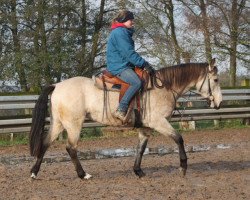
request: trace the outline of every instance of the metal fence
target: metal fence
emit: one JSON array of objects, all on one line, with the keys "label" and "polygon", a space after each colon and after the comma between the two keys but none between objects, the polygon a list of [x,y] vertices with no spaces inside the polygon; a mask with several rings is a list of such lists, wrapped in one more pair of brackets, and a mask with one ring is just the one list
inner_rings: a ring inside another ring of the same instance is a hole
[{"label": "metal fence", "polygon": [[[229,89],[225,90],[222,90],[223,98],[223,103],[222,108],[218,110],[206,108],[206,101],[196,94],[191,91],[187,93],[182,97],[178,99],[176,110],[174,110],[172,117],[168,120],[172,122],[206,120],[236,119],[250,119],[250,89]],[[30,130],[32,118],[31,117],[32,113],[32,109],[34,108],[36,100],[38,99],[38,95],[25,95],[21,96],[0,96],[0,133],[10,133],[27,132]],[[84,122],[83,127],[94,127],[103,126],[102,124],[88,120]],[[48,122],[47,127],[49,126],[49,117],[45,120]]]}]

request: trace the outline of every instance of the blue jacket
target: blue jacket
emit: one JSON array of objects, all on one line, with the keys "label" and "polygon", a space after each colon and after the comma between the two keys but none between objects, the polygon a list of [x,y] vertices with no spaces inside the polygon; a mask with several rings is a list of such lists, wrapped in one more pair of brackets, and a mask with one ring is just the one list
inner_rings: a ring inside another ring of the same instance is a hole
[{"label": "blue jacket", "polygon": [[113,29],[109,37],[107,44],[107,69],[111,74],[115,75],[119,74],[124,70],[132,66],[136,66],[141,67],[144,65],[145,61],[135,50],[134,42],[132,38],[134,31],[133,29],[128,29],[124,27],[119,27],[114,29]]}]

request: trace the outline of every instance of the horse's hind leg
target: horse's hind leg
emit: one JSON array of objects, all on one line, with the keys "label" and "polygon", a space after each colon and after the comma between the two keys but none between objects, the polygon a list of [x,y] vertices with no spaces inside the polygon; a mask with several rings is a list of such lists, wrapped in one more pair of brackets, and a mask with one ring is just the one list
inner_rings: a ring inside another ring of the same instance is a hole
[{"label": "horse's hind leg", "polygon": [[37,175],[40,169],[41,164],[46,151],[50,145],[58,136],[63,129],[63,128],[60,122],[56,122],[55,119],[52,123],[48,134],[42,143],[42,146],[40,151],[38,155],[37,154],[37,159],[35,165],[32,167],[31,172],[31,178],[36,178]]},{"label": "horse's hind leg", "polygon": [[79,139],[81,127],[83,127],[80,125],[76,128],[72,128],[74,127],[68,128],[67,127],[68,137],[68,143],[66,147],[66,149],[71,158],[72,161],[75,167],[75,169],[79,178],[83,179],[88,179],[92,177],[92,176],[84,171],[80,162],[77,155],[77,143]]},{"label": "horse's hind leg", "polygon": [[31,178],[34,178],[35,179],[40,169],[41,164],[45,153],[49,146],[47,145],[43,145],[41,148],[41,150],[38,155],[37,158],[35,165],[33,166],[30,172],[31,174]]},{"label": "horse's hind leg", "polygon": [[141,166],[141,162],[143,154],[147,145],[148,139],[148,137],[142,129],[139,129],[139,142],[137,148],[137,153],[133,169],[135,174],[141,178],[141,177],[145,176],[145,173],[142,171]]}]

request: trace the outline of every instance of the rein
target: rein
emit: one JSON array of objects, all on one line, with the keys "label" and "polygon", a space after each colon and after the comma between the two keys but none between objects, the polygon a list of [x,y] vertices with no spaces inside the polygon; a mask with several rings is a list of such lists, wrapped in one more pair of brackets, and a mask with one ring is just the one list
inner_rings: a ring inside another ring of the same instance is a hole
[{"label": "rein", "polygon": [[[155,73],[151,76],[150,75],[150,79],[152,84],[153,85],[157,88],[160,89],[164,88],[164,84],[162,80],[158,77],[157,77],[156,73],[157,75],[157,72]],[[160,86],[157,81],[158,79],[161,83],[161,84]]]}]

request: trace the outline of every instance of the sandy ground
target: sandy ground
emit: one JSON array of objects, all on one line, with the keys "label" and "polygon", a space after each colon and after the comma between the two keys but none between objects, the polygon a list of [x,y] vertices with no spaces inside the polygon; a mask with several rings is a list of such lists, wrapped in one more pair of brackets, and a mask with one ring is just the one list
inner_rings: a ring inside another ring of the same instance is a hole
[{"label": "sandy ground", "polygon": [[[188,169],[187,174],[184,178],[178,172],[179,162],[178,154],[174,153],[162,156],[154,155],[147,155],[143,157],[142,168],[147,176],[140,179],[135,176],[132,169],[134,161],[134,157],[128,157],[104,159],[80,160],[86,172],[94,176],[89,180],[82,180],[78,178],[74,169],[73,165],[70,161],[50,163],[43,163],[37,180],[31,180],[29,172],[35,160],[27,162],[19,162],[12,164],[0,163],[0,199],[73,199],[107,199],[142,200],[146,199],[163,200],[169,199],[174,200],[196,200],[201,199],[224,200],[250,199],[250,127],[242,129],[228,129],[213,131],[198,131],[182,134],[186,145],[216,145],[220,144],[231,145],[230,148],[219,149],[213,148],[207,151],[188,153]],[[97,150],[111,148],[131,147],[135,148],[137,144],[137,138],[133,136],[128,137],[115,137],[79,142],[79,151]],[[13,157],[17,158],[29,155],[28,146],[15,146],[13,147],[0,147],[0,158]],[[151,136],[148,146],[153,148],[161,146],[170,146],[175,147],[174,142],[169,139],[162,136]],[[50,149],[45,156],[65,154],[65,144],[57,142]]]}]

